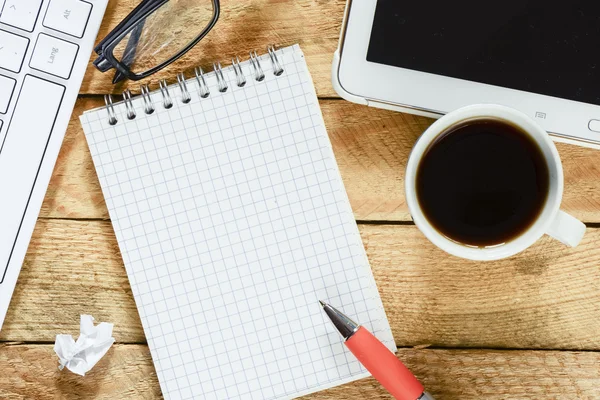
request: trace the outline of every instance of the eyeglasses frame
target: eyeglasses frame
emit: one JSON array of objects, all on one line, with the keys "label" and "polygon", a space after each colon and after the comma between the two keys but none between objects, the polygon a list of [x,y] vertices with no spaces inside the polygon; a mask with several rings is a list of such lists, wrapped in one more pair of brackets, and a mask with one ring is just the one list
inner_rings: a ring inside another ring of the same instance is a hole
[{"label": "eyeglasses frame", "polygon": [[162,6],[166,4],[169,0],[144,0],[99,43],[94,50],[98,55],[98,59],[93,63],[96,65],[105,60],[113,67],[129,79],[135,81],[143,79],[159,71],[180,58],[190,50],[210,32],[218,20],[220,13],[220,0],[211,0],[213,7],[213,15],[209,23],[200,34],[185,47],[166,61],[142,73],[137,74],[131,71],[129,67],[118,60],[114,56],[113,51],[123,38],[133,31],[140,21],[144,21],[147,18]]}]

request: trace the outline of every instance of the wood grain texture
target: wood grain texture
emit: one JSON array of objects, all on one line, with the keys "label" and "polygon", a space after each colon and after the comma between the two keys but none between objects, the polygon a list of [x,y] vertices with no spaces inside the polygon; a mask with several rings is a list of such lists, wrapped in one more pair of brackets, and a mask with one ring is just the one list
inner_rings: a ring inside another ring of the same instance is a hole
[{"label": "wood grain texture", "polygon": [[[447,255],[429,243],[415,227],[410,225],[368,225],[359,226],[398,346],[432,345],[446,347],[529,348],[564,349],[600,349],[600,269],[597,261],[600,257],[600,229],[589,229],[581,247],[569,249],[549,239],[545,239],[519,256],[499,262],[484,263],[470,262]],[[115,338],[122,343],[144,343],[145,339],[115,238],[109,221],[39,220],[0,339],[4,341],[53,341],[56,334],[78,331],[80,313],[92,314],[98,321],[115,322]],[[342,300],[331,298],[335,304]]]},{"label": "wood grain texture", "polygon": [[79,118],[84,111],[98,107],[103,103],[102,97],[92,99],[88,98],[81,98],[77,100],[46,194],[40,213],[41,218],[94,218],[108,219],[108,213],[102,192],[83,130]]},{"label": "wood grain texture", "polygon": [[[404,199],[404,169],[412,146],[419,136],[431,123],[430,119],[412,115],[365,107],[338,100],[321,100],[320,104],[341,172],[357,220],[394,221],[410,221],[410,216]],[[93,218],[108,219],[108,214],[86,142],[78,117],[86,110],[101,106],[104,101],[99,97],[78,100],[41,212],[41,216],[53,218]],[[565,177],[565,192],[562,209],[587,222],[600,222],[600,151],[564,144],[557,144],[564,165]]]},{"label": "wood grain texture", "polygon": [[[265,53],[267,44],[275,44],[281,48],[298,42],[302,47],[319,96],[337,96],[330,83],[331,64],[334,52],[337,47],[345,4],[345,0],[252,0],[250,1],[221,1],[221,18],[211,32],[196,46],[182,58],[167,68],[141,82],[124,82],[117,85],[112,84],[113,72],[101,73],[91,65],[91,58],[80,92],[88,94],[122,93],[124,89],[131,87],[132,92],[139,92],[139,83],[148,83],[156,87],[159,80],[165,78],[171,83],[176,82],[176,73],[183,72],[189,77],[193,76],[193,69],[199,65],[206,71],[212,71],[212,62],[221,61],[224,66],[229,65],[232,58],[237,55],[246,60],[249,52],[255,50],[260,53]],[[110,0],[98,37],[97,43],[103,38],[138,4],[140,0]]]},{"label": "wood grain texture", "polygon": [[[452,350],[414,349],[400,349],[398,355],[415,374],[435,398],[444,400],[493,399],[504,399],[508,398],[531,399],[591,400],[600,398],[600,353],[586,352],[544,351]],[[109,399],[161,399],[158,382],[147,346],[142,345],[115,345],[87,376],[81,377],[66,371],[57,371],[58,362],[51,345],[15,345],[0,345],[0,397],[15,399],[78,399],[82,398]],[[369,378],[303,397],[307,400],[357,399],[382,400],[391,398],[374,379]]]},{"label": "wood grain texture", "polygon": [[[38,345],[0,344],[0,398],[15,399],[119,399],[157,399],[162,397],[148,347],[141,345],[114,345],[94,369],[83,378],[66,370],[58,371],[58,359],[51,345]],[[71,333],[78,338],[78,330]]]}]

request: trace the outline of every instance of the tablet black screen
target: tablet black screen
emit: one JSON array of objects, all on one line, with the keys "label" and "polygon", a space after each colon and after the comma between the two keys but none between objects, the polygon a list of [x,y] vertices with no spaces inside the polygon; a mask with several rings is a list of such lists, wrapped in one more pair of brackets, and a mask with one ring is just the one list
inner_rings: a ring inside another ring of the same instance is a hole
[{"label": "tablet black screen", "polygon": [[508,0],[488,2],[479,0],[429,1],[378,0],[367,56],[368,61],[542,94],[600,105],[600,0]]}]

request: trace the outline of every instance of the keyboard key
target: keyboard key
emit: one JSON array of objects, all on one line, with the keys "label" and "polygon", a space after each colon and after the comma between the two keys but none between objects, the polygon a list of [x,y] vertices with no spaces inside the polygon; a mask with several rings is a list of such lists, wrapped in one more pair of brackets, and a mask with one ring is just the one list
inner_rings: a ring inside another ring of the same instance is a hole
[{"label": "keyboard key", "polygon": [[0,16],[0,22],[25,30],[31,32],[33,31],[42,3],[42,0],[6,0]]},{"label": "keyboard key", "polygon": [[16,83],[16,80],[2,76],[0,76],[0,113],[5,113],[7,112],[10,101],[13,94]]},{"label": "keyboard key", "polygon": [[28,75],[24,80],[17,102],[13,116],[0,151],[0,190],[4,195],[0,196],[0,220],[2,224],[0,231],[0,276],[2,276],[10,258],[36,179],[65,91],[65,87]]},{"label": "keyboard key", "polygon": [[45,34],[40,34],[34,50],[32,58],[30,62],[30,67],[65,79],[69,78],[76,58],[79,47],[75,44],[61,40]]},{"label": "keyboard key", "polygon": [[20,72],[27,49],[29,43],[28,39],[11,33],[0,30],[0,67],[17,73]]},{"label": "keyboard key", "polygon": [[85,30],[92,8],[92,4],[79,0],[51,0],[43,24],[44,26],[79,38],[83,37]]}]

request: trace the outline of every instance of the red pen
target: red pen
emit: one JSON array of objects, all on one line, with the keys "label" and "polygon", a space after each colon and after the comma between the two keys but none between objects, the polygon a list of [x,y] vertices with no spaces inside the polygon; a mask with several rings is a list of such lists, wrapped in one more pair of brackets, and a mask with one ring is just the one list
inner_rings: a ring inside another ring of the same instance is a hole
[{"label": "red pen", "polygon": [[325,312],[344,339],[346,346],[372,375],[397,400],[434,400],[432,396],[425,392],[423,386],[398,358],[365,328],[356,323],[343,313],[328,304],[319,301]]}]

